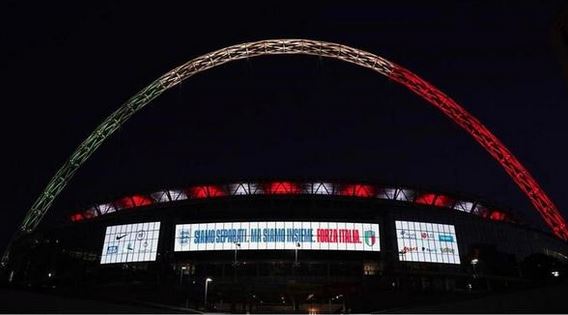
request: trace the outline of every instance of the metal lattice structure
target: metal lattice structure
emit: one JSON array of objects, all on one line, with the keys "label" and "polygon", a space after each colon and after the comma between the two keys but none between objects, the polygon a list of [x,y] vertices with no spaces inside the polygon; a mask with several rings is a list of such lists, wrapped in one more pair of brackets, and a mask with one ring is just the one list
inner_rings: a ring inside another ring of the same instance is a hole
[{"label": "metal lattice structure", "polygon": [[81,143],[65,164],[61,167],[29,210],[20,227],[20,231],[26,233],[32,232],[38,225],[56,198],[68,183],[78,169],[96,150],[114,132],[133,115],[165,91],[175,86],[184,80],[198,73],[232,61],[264,55],[297,54],[312,55],[337,59],[373,70],[405,86],[441,111],[466,131],[486,150],[497,160],[514,181],[530,200],[554,234],[563,239],[568,241],[568,229],[565,221],[554,204],[533,177],[511,152],[478,120],[449,97],[410,71],[374,54],[350,47],[334,43],[301,39],[276,39],[258,41],[230,46],[198,57],[174,69],[163,75],[132,97],[100,124],[90,136]]}]

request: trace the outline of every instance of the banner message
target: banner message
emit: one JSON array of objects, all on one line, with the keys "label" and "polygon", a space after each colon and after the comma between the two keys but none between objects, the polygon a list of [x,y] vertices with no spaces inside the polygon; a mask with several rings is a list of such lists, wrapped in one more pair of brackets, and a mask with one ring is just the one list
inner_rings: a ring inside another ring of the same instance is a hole
[{"label": "banner message", "polygon": [[357,251],[380,251],[379,232],[379,225],[370,223],[324,222],[226,222],[222,223],[205,223],[176,225],[174,251],[245,250],[334,250]]}]

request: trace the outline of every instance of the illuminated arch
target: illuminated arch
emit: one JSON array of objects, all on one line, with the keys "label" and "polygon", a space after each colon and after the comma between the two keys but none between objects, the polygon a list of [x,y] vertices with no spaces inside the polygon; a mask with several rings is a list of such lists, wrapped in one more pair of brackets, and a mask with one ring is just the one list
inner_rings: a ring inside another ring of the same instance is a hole
[{"label": "illuminated arch", "polygon": [[469,133],[478,143],[496,159],[533,204],[556,236],[568,241],[568,229],[565,221],[554,204],[526,169],[510,151],[479,121],[449,97],[410,71],[374,54],[339,44],[305,39],[277,39],[259,41],[230,46],[198,57],[166,73],[136,94],[108,117],[84,140],[51,180],[29,210],[20,227],[20,232],[32,232],[37,226],[50,207],[52,203],[78,169],[106,139],[134,114],[168,89],[175,86],[190,76],[231,61],[264,55],[291,54],[316,55],[341,60],[373,70],[405,86],[429,102]]}]

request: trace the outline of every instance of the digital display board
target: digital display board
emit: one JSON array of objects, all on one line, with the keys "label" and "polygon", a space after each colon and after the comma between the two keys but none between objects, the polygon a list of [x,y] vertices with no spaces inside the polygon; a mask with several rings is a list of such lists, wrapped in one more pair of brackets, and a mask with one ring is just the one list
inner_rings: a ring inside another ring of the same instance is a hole
[{"label": "digital display board", "polygon": [[130,224],[110,226],[106,228],[105,238],[101,256],[101,264],[150,261],[155,261],[157,252],[160,228],[160,222],[149,222],[145,223]]},{"label": "digital display board", "polygon": [[370,223],[322,222],[226,222],[224,223],[176,224],[174,251],[244,250],[333,250],[356,251],[380,251],[379,230],[379,225]]},{"label": "digital display board", "polygon": [[460,264],[460,259],[454,225],[419,222],[403,221],[395,221],[399,257],[400,261],[424,262]]}]

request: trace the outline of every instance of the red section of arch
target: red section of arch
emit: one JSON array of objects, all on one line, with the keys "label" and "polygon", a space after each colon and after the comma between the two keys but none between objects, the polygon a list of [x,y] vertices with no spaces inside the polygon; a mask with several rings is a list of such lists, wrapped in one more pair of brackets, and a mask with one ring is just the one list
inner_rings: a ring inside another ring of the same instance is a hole
[{"label": "red section of arch", "polygon": [[568,240],[568,228],[565,220],[561,215],[557,208],[532,176],[509,150],[478,120],[463,108],[450,98],[430,84],[408,70],[395,64],[388,78],[405,86],[415,93],[423,98],[440,110],[447,116],[469,133],[477,142],[497,160],[521,190],[525,193],[546,223],[551,228],[553,233],[564,240]]}]

